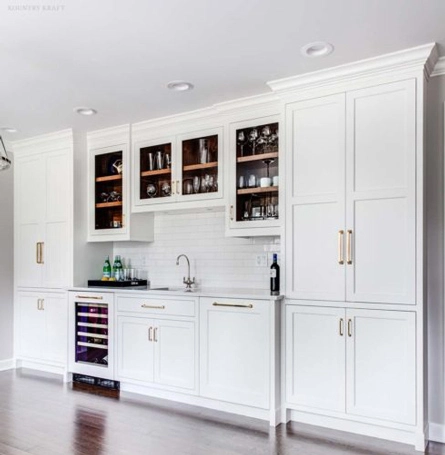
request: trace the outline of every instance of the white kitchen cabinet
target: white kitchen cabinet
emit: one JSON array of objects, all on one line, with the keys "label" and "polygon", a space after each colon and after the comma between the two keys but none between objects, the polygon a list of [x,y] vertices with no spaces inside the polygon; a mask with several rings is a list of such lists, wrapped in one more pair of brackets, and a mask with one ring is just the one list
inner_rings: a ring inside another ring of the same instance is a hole
[{"label": "white kitchen cabinet", "polygon": [[381,311],[357,309],[348,309],[346,313],[347,321],[347,407],[347,414],[412,425],[416,424],[416,380],[415,376],[416,366],[416,348],[415,313],[395,311]]},{"label": "white kitchen cabinet", "polygon": [[67,360],[67,341],[68,335],[67,316],[67,294],[63,292],[18,291],[17,295],[16,330],[17,350],[16,357],[20,360],[43,362],[65,368]]},{"label": "white kitchen cabinet", "polygon": [[286,268],[286,277],[287,295],[297,298],[321,300],[345,300],[345,271],[343,245],[344,241],[345,213],[345,94],[339,94],[296,103],[288,107],[287,118],[288,146],[293,153],[288,154],[286,168],[287,188],[286,239],[289,243]]},{"label": "white kitchen cabinet", "polygon": [[[228,171],[229,195],[229,204],[227,208],[226,236],[269,236],[281,234],[280,208],[284,211],[284,203],[281,207],[279,176],[280,170],[279,133],[280,115],[273,115],[237,122],[230,124]],[[270,178],[269,186],[261,186],[261,178]]]},{"label": "white kitchen cabinet", "polygon": [[154,241],[153,215],[147,214],[134,214],[130,212],[131,195],[130,173],[131,163],[129,150],[130,144],[130,125],[91,132],[88,135],[88,151],[89,155],[88,164],[88,241],[93,242],[124,241]]},{"label": "white kitchen cabinet", "polygon": [[345,381],[346,377],[345,364],[346,360],[345,339],[345,310],[340,308],[298,306],[287,305],[286,310],[286,392],[288,402],[296,405],[314,409],[345,412]]},{"label": "white kitchen cabinet", "polygon": [[312,306],[286,305],[286,399],[290,407],[320,413],[327,411],[354,416],[363,417],[400,424],[414,425],[416,421],[416,392],[415,371],[416,367],[415,324],[415,313],[398,311],[354,309]]},{"label": "white kitchen cabinet", "polygon": [[18,155],[14,164],[16,198],[15,202],[16,236],[16,283],[18,287],[59,288],[70,285],[70,278],[72,254],[72,242],[69,238],[71,234],[70,226],[72,203],[69,198],[71,194],[71,179],[69,163],[71,152],[69,148],[54,151],[50,151],[41,155]]},{"label": "white kitchen cabinet", "polygon": [[117,340],[118,352],[117,357],[118,361],[117,374],[121,381],[127,379],[145,382],[154,382],[154,345],[152,339],[153,326],[152,321],[145,318],[127,317],[119,316],[117,326]]},{"label": "white kitchen cabinet", "polygon": [[158,319],[150,319],[142,317],[124,316],[118,316],[118,337],[117,341],[118,351],[118,378],[122,381],[135,381],[142,383],[153,384],[192,391],[196,388],[195,373],[196,342],[194,322]]},{"label": "white kitchen cabinet", "polygon": [[351,231],[351,265],[346,265],[347,275],[347,301],[358,301],[415,304],[416,299],[416,107],[416,81],[413,79],[354,91],[347,93],[347,155],[346,228]]},{"label": "white kitchen cabinet", "polygon": [[203,397],[261,408],[268,409],[270,405],[270,372],[271,364],[270,360],[271,340],[269,310],[271,304],[269,301],[229,299],[219,299],[201,298],[200,303],[200,393]]},{"label": "white kitchen cabinet", "polygon": [[[171,134],[164,136],[152,131],[136,140],[133,145],[132,200],[132,212],[145,212],[178,209],[193,209],[223,205],[224,187],[224,166],[223,127],[213,127],[187,132],[179,130],[171,130]],[[206,149],[207,153],[201,153],[202,148]]]},{"label": "white kitchen cabinet", "polygon": [[288,146],[292,151],[287,162],[288,193],[287,198],[287,239],[290,243],[291,254],[287,255],[287,294],[292,298],[376,303],[415,304],[416,234],[416,154],[415,133],[416,95],[415,80],[412,79],[291,104],[287,108]]}]

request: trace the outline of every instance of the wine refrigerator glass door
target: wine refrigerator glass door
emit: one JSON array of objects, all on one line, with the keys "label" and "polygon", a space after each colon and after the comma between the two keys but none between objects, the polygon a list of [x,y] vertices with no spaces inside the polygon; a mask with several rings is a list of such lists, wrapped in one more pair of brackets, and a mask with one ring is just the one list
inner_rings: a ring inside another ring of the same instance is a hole
[{"label": "wine refrigerator glass door", "polygon": [[76,332],[75,337],[75,363],[88,364],[104,368],[108,368],[109,362],[109,312],[108,304],[104,303],[91,303],[75,302],[75,328]]}]

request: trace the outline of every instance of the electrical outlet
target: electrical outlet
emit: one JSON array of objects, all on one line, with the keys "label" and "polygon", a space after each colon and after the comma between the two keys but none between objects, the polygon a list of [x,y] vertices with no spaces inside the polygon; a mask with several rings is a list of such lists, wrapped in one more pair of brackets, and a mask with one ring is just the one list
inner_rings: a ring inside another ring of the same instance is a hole
[{"label": "electrical outlet", "polygon": [[266,267],[267,265],[267,254],[258,254],[257,256],[256,254],[255,265],[255,266],[260,267]]}]

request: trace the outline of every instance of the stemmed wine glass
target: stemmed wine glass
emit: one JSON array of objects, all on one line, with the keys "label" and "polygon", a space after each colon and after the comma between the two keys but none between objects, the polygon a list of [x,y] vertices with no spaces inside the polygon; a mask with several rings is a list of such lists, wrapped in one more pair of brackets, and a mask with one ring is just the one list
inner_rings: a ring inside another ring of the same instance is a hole
[{"label": "stemmed wine glass", "polygon": [[240,147],[240,155],[241,157],[244,156],[244,145],[246,144],[247,140],[245,133],[241,130],[238,134],[237,141],[238,139],[238,144]]},{"label": "stemmed wine glass", "polygon": [[196,175],[193,179],[193,189],[195,194],[199,192],[201,183],[200,180],[201,179],[197,176]]},{"label": "stemmed wine glass", "polygon": [[267,178],[270,178],[270,164],[274,162],[275,161],[272,157],[271,159],[267,159],[263,160],[263,163],[266,165],[267,169]]},{"label": "stemmed wine glass", "polygon": [[259,136],[258,130],[255,128],[254,128],[250,131],[249,136],[249,142],[251,142],[252,152],[253,155],[255,155],[256,149],[256,142]]}]

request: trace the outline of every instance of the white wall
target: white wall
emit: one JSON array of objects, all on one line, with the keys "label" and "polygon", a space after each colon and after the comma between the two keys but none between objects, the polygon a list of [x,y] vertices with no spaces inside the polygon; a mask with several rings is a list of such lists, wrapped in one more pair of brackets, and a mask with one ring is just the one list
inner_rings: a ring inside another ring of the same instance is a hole
[{"label": "white wall", "polygon": [[11,359],[13,355],[13,169],[0,172],[0,361],[7,359]]},{"label": "white wall", "polygon": [[429,405],[430,439],[445,442],[445,438],[444,347],[444,287],[444,159],[444,117],[443,113],[445,96],[445,76],[431,78],[428,88],[426,148],[427,153],[426,176],[427,198],[426,208],[427,214],[427,234],[426,241],[427,245],[428,287],[428,321]]},{"label": "white wall", "polygon": [[[134,268],[147,271],[152,285],[182,286],[182,277],[187,274],[186,262],[182,258],[179,266],[176,266],[176,257],[182,253],[187,254],[192,265],[191,275],[196,277],[202,287],[220,287],[259,289],[269,289],[269,268],[271,261],[269,256],[274,252],[279,252],[280,248],[279,238],[270,237],[260,238],[229,238],[224,236],[224,213],[220,212],[188,213],[157,213],[155,217],[155,241],[151,243],[115,243],[114,254],[120,254]],[[267,267],[255,266],[256,255],[267,254]]]}]

